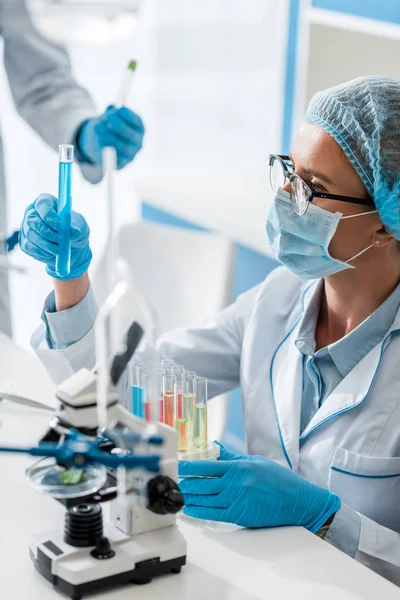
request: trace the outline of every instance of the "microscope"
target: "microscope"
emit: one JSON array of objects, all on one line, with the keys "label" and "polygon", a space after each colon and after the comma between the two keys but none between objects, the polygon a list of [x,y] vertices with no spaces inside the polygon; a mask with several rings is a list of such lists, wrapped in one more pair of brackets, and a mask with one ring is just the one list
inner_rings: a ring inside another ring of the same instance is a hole
[{"label": "microscope", "polygon": [[[179,573],[186,560],[186,542],[176,523],[176,515],[183,506],[183,499],[177,484],[177,434],[174,429],[162,423],[146,421],[133,415],[119,403],[118,383],[143,334],[141,327],[135,322],[128,331],[125,352],[115,355],[111,365],[107,397],[107,427],[99,428],[98,395],[98,371],[82,368],[60,384],[55,391],[59,406],[38,446],[33,448],[0,448],[0,451],[23,452],[42,458],[27,470],[27,478],[38,491],[50,495],[66,507],[64,529],[35,534],[30,545],[30,554],[36,568],[56,589],[77,600],[87,593],[128,583],[145,584],[159,574]],[[103,519],[103,504],[107,509],[107,517]]]}]

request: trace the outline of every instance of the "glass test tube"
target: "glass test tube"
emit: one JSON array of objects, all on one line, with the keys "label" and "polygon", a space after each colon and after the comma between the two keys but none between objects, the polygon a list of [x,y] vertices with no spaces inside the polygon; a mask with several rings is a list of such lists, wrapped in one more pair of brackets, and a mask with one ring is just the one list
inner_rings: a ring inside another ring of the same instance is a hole
[{"label": "glass test tube", "polygon": [[134,359],[130,362],[130,366],[129,370],[132,395],[132,403],[131,410],[134,415],[141,418],[145,418],[145,410],[144,406],[145,396],[145,391],[142,385],[143,374],[142,373],[142,366],[140,362]]},{"label": "glass test tube", "polygon": [[187,395],[187,384],[184,376],[178,380],[176,380],[174,388],[175,394],[175,426],[178,436],[178,452],[183,452],[188,450],[189,446],[189,424],[187,404],[184,400]]},{"label": "glass test tube", "polygon": [[194,407],[196,403],[196,374],[190,371],[186,371],[185,375],[187,388],[186,393],[184,397],[184,403],[186,404],[186,408],[188,416],[188,444],[190,448],[193,444],[193,437],[194,415]]},{"label": "glass test tube", "polygon": [[185,367],[184,369],[183,365],[179,365],[174,363],[174,364],[171,370],[171,374],[175,376],[178,381],[183,379],[182,378],[184,377],[185,373]]},{"label": "glass test tube", "polygon": [[207,402],[208,398],[207,385],[207,379],[200,377],[196,377],[196,383],[197,393],[196,402],[194,406],[193,437],[193,445],[198,448],[206,448],[208,443],[207,422]]},{"label": "glass test tube", "polygon": [[[177,382],[181,382],[183,383],[185,376],[185,369],[182,365],[174,364],[173,368],[171,372],[175,377]],[[175,401],[177,405],[177,409],[178,413],[182,413],[183,394],[182,389],[175,398]]]},{"label": "glass test tube", "polygon": [[163,359],[161,362],[161,369],[165,371],[167,375],[168,374],[171,374],[171,372],[173,368],[175,365],[175,361],[171,359]]},{"label": "glass test tube", "polygon": [[144,414],[144,418],[149,421],[158,420],[158,410],[156,410],[156,414],[151,419],[151,414],[150,403],[152,399],[152,394],[156,392],[153,389],[153,387],[157,382],[153,380],[153,372],[154,364],[152,360],[147,360],[142,363],[141,378],[141,386],[144,391],[143,406]]},{"label": "glass test tube", "polygon": [[61,277],[67,277],[70,272],[71,244],[70,229],[71,221],[72,199],[72,169],[74,157],[74,145],[63,144],[59,146],[59,174],[58,195],[57,210],[60,222],[60,251],[55,260],[55,267],[57,275]]},{"label": "glass test tube", "polygon": [[[153,407],[156,411],[155,415],[151,415],[151,398],[147,395],[145,403],[145,415],[146,421],[150,421],[155,420],[160,422],[164,422],[163,383],[164,370],[160,369],[157,372],[156,388],[155,392],[156,396],[156,401]],[[146,387],[148,390],[149,388],[147,385]]]},{"label": "glass test tube", "polygon": [[163,378],[165,374],[165,373],[164,369],[160,369],[158,374],[157,385],[157,401],[159,408],[159,421],[163,423],[164,421],[164,412],[163,389]]},{"label": "glass test tube", "polygon": [[143,367],[141,374],[141,386],[143,389],[143,395],[144,393],[143,402],[144,417],[147,421],[151,421],[151,412],[150,408],[151,394],[151,372],[147,369]]},{"label": "glass test tube", "polygon": [[166,373],[163,376],[163,402],[164,408],[163,412],[164,416],[164,423],[174,428],[174,396],[175,392],[174,390],[174,386],[176,379],[175,375]]},{"label": "glass test tube", "polygon": [[[164,384],[161,380],[161,394],[160,413],[162,416],[161,422],[168,423],[165,419],[165,410],[166,406],[168,414],[167,417],[168,421],[171,421],[171,412],[173,409],[171,398],[171,393],[173,389],[173,382],[170,382],[170,386],[172,389],[166,389],[165,392],[167,395],[167,399],[165,399],[164,394]],[[161,369],[163,373],[163,377],[172,375],[172,370],[175,364],[175,361],[171,359],[162,359],[161,362]],[[166,387],[168,388],[169,383]]]}]

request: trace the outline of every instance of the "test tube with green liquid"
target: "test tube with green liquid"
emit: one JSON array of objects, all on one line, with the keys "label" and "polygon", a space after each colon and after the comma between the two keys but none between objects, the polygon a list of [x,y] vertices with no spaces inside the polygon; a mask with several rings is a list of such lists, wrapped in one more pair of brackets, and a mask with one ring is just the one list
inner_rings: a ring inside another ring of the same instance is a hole
[{"label": "test tube with green liquid", "polygon": [[175,426],[178,436],[178,452],[183,452],[188,450],[189,446],[189,421],[188,417],[187,404],[184,400],[187,394],[187,384],[184,376],[175,382]]},{"label": "test tube with green liquid", "polygon": [[194,405],[193,430],[193,445],[197,448],[207,448],[208,439],[207,424],[207,403],[208,399],[207,384],[207,379],[200,377],[196,377],[196,401]]}]

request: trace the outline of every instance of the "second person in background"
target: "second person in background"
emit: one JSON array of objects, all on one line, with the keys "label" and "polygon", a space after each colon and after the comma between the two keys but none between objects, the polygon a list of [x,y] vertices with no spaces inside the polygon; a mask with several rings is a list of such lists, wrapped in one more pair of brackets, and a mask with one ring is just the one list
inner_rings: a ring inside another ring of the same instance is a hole
[{"label": "second person in background", "polygon": [[[98,183],[102,177],[102,150],[111,145],[116,150],[119,170],[131,162],[141,148],[144,130],[142,120],[128,108],[109,106],[105,112],[99,115],[87,91],[75,81],[72,75],[69,58],[65,48],[46,39],[38,32],[32,22],[24,0],[0,0],[0,33],[4,42],[4,64],[13,99],[18,113],[41,137],[52,148],[57,149],[59,144],[70,143],[76,146],[75,155],[85,178],[92,183]],[[4,169],[1,139],[0,142],[0,246],[0,254],[12,248],[17,240],[17,234],[10,236],[7,230],[7,218]],[[10,311],[7,273],[0,264],[0,331],[10,335],[12,331]]]}]

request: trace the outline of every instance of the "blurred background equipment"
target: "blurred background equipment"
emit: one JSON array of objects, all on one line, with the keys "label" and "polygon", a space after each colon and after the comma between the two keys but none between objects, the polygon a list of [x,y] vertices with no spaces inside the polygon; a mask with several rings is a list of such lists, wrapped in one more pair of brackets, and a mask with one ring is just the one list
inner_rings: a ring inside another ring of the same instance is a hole
[{"label": "blurred background equipment", "polygon": [[36,27],[44,36],[57,42],[90,41],[96,42],[101,41],[109,42],[131,34],[137,23],[137,16],[140,0],[27,0],[27,5]]}]

